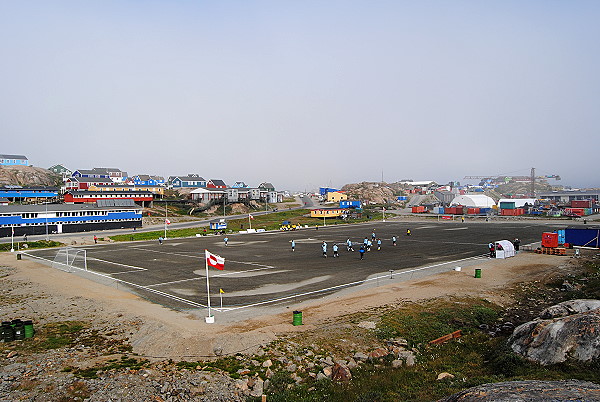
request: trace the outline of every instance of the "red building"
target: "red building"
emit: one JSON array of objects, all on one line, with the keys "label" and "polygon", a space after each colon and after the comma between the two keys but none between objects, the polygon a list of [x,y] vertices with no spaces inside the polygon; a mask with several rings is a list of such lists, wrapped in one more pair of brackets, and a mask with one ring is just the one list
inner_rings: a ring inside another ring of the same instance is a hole
[{"label": "red building", "polygon": [[92,185],[100,186],[107,185],[112,185],[115,183],[110,179],[102,178],[80,177],[72,177],[67,179],[66,184],[66,191],[77,190],[86,190]]},{"label": "red building", "polygon": [[133,200],[135,204],[137,204],[143,207],[149,207],[152,205],[153,197],[153,193],[148,191],[112,191],[108,192],[96,191],[89,191],[82,190],[78,191],[73,191],[67,192],[64,196],[64,202],[68,204],[83,203],[96,203],[103,200]]}]

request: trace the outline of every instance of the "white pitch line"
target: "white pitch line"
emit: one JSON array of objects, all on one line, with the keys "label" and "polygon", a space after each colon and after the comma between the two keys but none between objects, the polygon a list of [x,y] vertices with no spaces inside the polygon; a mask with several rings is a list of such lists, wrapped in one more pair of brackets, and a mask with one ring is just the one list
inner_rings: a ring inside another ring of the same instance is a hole
[{"label": "white pitch line", "polygon": [[[136,271],[147,271],[147,269],[130,265],[104,260],[93,257],[89,257],[88,260],[98,261],[106,263],[125,267],[134,269]],[[134,272],[132,271],[131,271],[129,272]]]},{"label": "white pitch line", "polygon": [[220,277],[237,274],[250,272],[272,269],[276,267],[264,267],[262,268],[253,269],[242,271],[229,272],[221,274],[213,275],[210,277]]},{"label": "white pitch line", "polygon": [[[178,253],[161,251],[153,250],[142,249],[139,251],[151,252],[170,255],[175,255],[179,256],[192,258],[197,259],[203,259],[204,257],[204,253],[197,255],[191,255]],[[129,248],[133,248],[135,247],[131,247]]]},{"label": "white pitch line", "polygon": [[201,277],[197,277],[195,278],[191,278],[174,281],[161,283],[154,284],[150,285],[146,285],[146,287],[151,287],[162,286],[171,284],[184,282],[198,280],[203,279],[205,279]]}]

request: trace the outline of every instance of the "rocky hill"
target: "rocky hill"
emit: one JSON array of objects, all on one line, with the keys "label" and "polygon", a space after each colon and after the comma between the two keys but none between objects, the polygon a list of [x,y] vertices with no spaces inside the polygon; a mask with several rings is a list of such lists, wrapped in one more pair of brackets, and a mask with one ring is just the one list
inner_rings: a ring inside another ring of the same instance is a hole
[{"label": "rocky hill", "polygon": [[0,186],[10,185],[29,186],[55,186],[63,181],[61,177],[50,171],[42,168],[29,166],[0,166]]},{"label": "rocky hill", "polygon": [[348,184],[344,185],[341,190],[345,191],[347,194],[349,199],[358,200],[365,202],[381,204],[386,203],[392,203],[396,202],[396,196],[404,194],[399,183],[371,182],[361,182],[363,183]]}]

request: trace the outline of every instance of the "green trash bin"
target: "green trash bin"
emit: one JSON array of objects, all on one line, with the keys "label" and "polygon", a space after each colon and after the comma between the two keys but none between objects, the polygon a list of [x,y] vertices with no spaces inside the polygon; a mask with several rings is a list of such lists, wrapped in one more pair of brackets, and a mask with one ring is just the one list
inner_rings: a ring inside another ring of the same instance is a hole
[{"label": "green trash bin", "polygon": [[33,338],[35,330],[34,332],[34,329],[33,323],[31,320],[27,320],[23,322],[25,338]]},{"label": "green trash bin", "polygon": [[477,268],[475,270],[475,276],[473,277],[477,278],[481,278],[481,269]]},{"label": "green trash bin", "polygon": [[294,311],[293,314],[293,324],[294,326],[303,325],[302,320],[302,312],[300,311]]}]

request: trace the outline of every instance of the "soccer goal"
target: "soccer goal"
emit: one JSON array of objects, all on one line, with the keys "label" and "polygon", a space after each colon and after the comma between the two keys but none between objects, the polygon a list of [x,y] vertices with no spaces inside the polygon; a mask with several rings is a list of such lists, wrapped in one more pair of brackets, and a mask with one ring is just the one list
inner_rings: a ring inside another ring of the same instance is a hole
[{"label": "soccer goal", "polygon": [[70,247],[66,247],[58,250],[58,251],[52,263],[52,267],[54,267],[71,273],[73,269],[81,269],[87,271],[87,253],[85,249],[79,249]]}]

